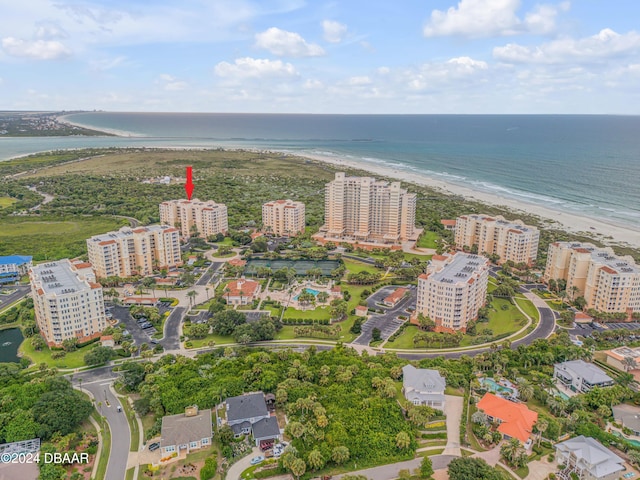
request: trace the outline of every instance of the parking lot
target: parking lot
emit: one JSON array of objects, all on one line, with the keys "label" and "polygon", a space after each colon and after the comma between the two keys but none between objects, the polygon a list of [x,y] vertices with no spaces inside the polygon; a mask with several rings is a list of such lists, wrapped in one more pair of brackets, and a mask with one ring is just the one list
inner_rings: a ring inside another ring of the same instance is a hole
[{"label": "parking lot", "polygon": [[594,322],[589,324],[574,324],[574,328],[569,331],[570,335],[579,335],[585,337],[589,337],[594,331],[598,331],[622,329],[633,331],[637,331],[640,336],[640,323],[636,322],[625,323],[621,322],[613,323],[598,323]]},{"label": "parking lot", "polygon": [[[131,335],[136,345],[140,345],[144,343],[150,344],[153,334],[157,333],[157,329],[143,319],[134,319],[130,314],[129,307],[118,305],[109,305],[108,310],[114,319],[118,321],[118,325],[122,325]],[[158,305],[159,312],[162,316],[165,312],[171,312],[170,302],[163,302]]]}]

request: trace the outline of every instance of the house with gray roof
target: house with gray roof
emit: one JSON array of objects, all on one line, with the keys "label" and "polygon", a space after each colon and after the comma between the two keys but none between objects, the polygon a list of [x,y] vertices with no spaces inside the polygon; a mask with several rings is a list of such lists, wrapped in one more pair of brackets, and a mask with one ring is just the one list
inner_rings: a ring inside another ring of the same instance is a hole
[{"label": "house with gray roof", "polygon": [[446,385],[445,379],[440,374],[437,370],[425,369],[418,369],[409,364],[403,367],[403,386],[402,391],[406,399],[415,405],[425,405],[440,410],[444,411],[445,405],[445,397],[444,393]]},{"label": "house with gray roof", "polygon": [[163,457],[171,454],[175,452],[179,455],[184,451],[188,454],[190,451],[211,446],[212,432],[211,409],[199,411],[197,406],[185,408],[185,413],[176,415],[162,417],[161,436],[160,445]]},{"label": "house with gray roof", "polygon": [[270,415],[263,392],[254,392],[226,399],[226,411],[227,423],[233,431],[236,438],[245,435],[253,435],[257,447],[262,446],[273,440],[277,440],[281,438],[281,434],[276,417]]},{"label": "house with gray roof", "polygon": [[624,464],[624,460],[618,456],[591,437],[586,437],[581,435],[555,445],[556,451],[556,459],[558,463],[566,466],[565,469],[559,472],[560,478],[571,478],[571,473],[575,473],[581,480],[613,480],[620,477],[621,472],[625,470]]},{"label": "house with gray roof", "polygon": [[640,436],[640,408],[626,404],[621,404],[613,407],[612,408],[614,419],[624,427],[630,429],[635,436]]},{"label": "house with gray roof", "polygon": [[582,393],[588,392],[595,387],[603,387],[612,386],[614,383],[613,379],[606,374],[602,369],[590,363],[580,360],[573,360],[554,365],[554,379],[567,388],[575,392]]}]

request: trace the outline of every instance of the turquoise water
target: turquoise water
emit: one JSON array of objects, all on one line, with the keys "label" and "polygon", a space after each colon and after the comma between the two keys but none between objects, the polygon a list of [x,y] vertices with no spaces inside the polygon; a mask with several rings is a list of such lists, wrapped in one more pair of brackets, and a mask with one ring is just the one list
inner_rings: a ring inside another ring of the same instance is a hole
[{"label": "turquoise water", "polygon": [[143,113],[120,113],[97,112],[70,115],[69,119],[92,128],[130,132],[141,137],[72,137],[0,138],[0,158],[53,149],[114,146],[189,147],[197,148],[242,147],[261,148],[342,158],[371,165],[382,165],[413,174],[422,174],[504,197],[634,225],[640,225],[640,192],[635,181],[640,175],[638,156],[640,149],[640,116],[580,115],[310,115]]},{"label": "turquoise water", "polygon": [[[314,294],[312,295],[317,296],[319,292],[318,290],[313,289],[309,288],[305,288],[304,290],[309,293]],[[296,295],[294,298],[294,300],[297,300],[299,296],[300,295]]]},{"label": "turquoise water", "polygon": [[494,392],[505,392],[509,394],[513,394],[514,390],[499,384],[490,378],[481,378],[480,383],[488,389]]},{"label": "turquoise water", "polygon": [[622,438],[624,441],[636,447],[640,447],[640,441],[629,439],[620,434],[618,431],[613,430],[611,433],[615,436]]},{"label": "turquoise water", "polygon": [[559,391],[556,391],[556,395],[560,397],[562,399],[566,401],[567,401],[571,398],[568,395],[563,392]]}]

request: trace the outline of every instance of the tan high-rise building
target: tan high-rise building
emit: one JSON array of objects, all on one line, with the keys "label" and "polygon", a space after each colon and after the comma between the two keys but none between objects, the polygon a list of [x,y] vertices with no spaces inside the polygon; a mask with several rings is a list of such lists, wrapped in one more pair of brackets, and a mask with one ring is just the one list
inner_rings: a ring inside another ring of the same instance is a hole
[{"label": "tan high-rise building", "polygon": [[620,257],[616,255],[611,248],[599,248],[590,243],[568,242],[556,242],[549,245],[544,279],[547,283],[551,280],[566,280],[566,293],[571,300],[581,296],[585,298],[587,308],[592,308],[598,311],[612,313],[616,312],[629,313],[640,311],[640,270],[631,256]]},{"label": "tan high-rise building", "polygon": [[304,233],[305,227],[305,203],[288,200],[278,200],[265,203],[262,207],[262,214],[263,230],[268,233],[272,233],[278,236],[295,236],[300,233]]},{"label": "tan high-rise building", "polygon": [[420,275],[418,279],[417,300],[416,311],[412,322],[417,324],[417,315],[421,313],[435,322],[437,331],[449,333],[459,331],[465,332],[469,322],[477,319],[479,309],[486,303],[486,298],[490,263],[488,259],[482,256],[458,252],[453,255],[434,255],[429,263],[426,274]]},{"label": "tan high-rise building", "polygon": [[510,260],[515,263],[524,263],[532,266],[536,261],[539,241],[539,230],[535,227],[525,225],[520,219],[513,222],[507,221],[501,216],[492,217],[485,215],[474,214],[461,216],[456,219],[455,234],[455,242],[458,249],[468,249],[477,244],[478,253],[487,255],[494,254],[499,255],[499,263],[504,263]]},{"label": "tan high-rise building", "polygon": [[134,229],[124,227],[117,231],[91,237],[87,241],[88,257],[99,279],[113,276],[128,277],[135,275],[149,275],[155,270],[172,268],[182,265],[181,254],[178,229],[165,225],[153,225]]},{"label": "tan high-rise building", "polygon": [[194,231],[205,238],[212,235],[216,235],[220,233],[225,234],[228,230],[228,224],[227,209],[226,205],[216,203],[211,200],[203,202],[196,199],[190,200],[183,199],[179,200],[173,200],[164,202],[160,204],[160,220],[162,224],[178,227],[183,238],[188,238],[193,235]]},{"label": "tan high-rise building", "polygon": [[97,337],[107,328],[102,286],[96,282],[95,275],[89,263],[73,263],[67,259],[58,261],[42,264],[32,267],[29,273],[36,321],[42,335],[50,346],[61,346],[63,341],[70,338],[77,338],[81,343]]},{"label": "tan high-rise building", "polygon": [[416,195],[401,188],[400,182],[389,183],[369,177],[357,177],[347,176],[342,172],[335,174],[335,179],[325,186],[325,225],[319,230],[327,240],[348,241],[395,244],[404,241],[417,238],[420,232],[415,226]]}]

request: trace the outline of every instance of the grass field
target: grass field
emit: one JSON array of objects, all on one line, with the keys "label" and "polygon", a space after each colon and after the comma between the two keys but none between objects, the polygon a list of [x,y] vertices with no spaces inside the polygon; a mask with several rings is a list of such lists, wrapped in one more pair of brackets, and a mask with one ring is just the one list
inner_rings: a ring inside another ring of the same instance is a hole
[{"label": "grass field", "polygon": [[192,346],[189,348],[198,348],[208,346],[208,342],[215,342],[216,346],[228,344],[235,343],[235,340],[230,336],[223,336],[212,334],[208,334],[205,338],[201,339],[197,339],[191,340]]},{"label": "grass field", "polygon": [[379,269],[372,265],[361,262],[348,259],[344,259],[345,266],[349,273],[359,273],[365,271],[371,273],[385,273]]},{"label": "grass field", "polygon": [[117,229],[129,222],[125,220],[108,217],[78,217],[60,220],[44,219],[37,217],[5,217],[0,220],[0,255],[9,255],[19,253],[28,253],[33,256],[35,261],[52,260],[68,257],[72,258],[86,253],[86,239],[94,235]]},{"label": "grass field", "polygon": [[522,298],[516,298],[515,300],[522,310],[530,316],[535,322],[539,321],[539,313],[537,309],[530,300]]},{"label": "grass field", "polygon": [[107,421],[102,422],[99,413],[94,411],[93,416],[96,421],[101,425],[102,429],[102,436],[101,453],[98,465],[96,472],[96,478],[104,478],[105,476],[110,454],[111,446],[111,434],[108,423]]},{"label": "grass field", "polygon": [[437,246],[435,241],[441,237],[435,232],[425,230],[418,240],[416,246],[422,248],[431,248],[435,249]]},{"label": "grass field", "polygon": [[312,310],[304,310],[304,311],[295,309],[292,307],[288,307],[285,311],[283,319],[296,318],[301,318],[317,320],[326,319],[330,319],[330,309],[327,305],[322,307],[317,307]]},{"label": "grass field", "polygon": [[94,344],[88,345],[72,352],[68,352],[62,359],[52,359],[51,356],[52,351],[47,347],[44,348],[40,351],[35,351],[31,345],[30,339],[26,338],[19,347],[19,351],[21,355],[30,359],[36,365],[42,363],[46,363],[49,367],[64,368],[76,368],[84,366],[84,355],[90,351],[93,348]]},{"label": "grass field", "polygon": [[9,197],[0,197],[0,209],[10,206],[17,201],[16,199]]}]

